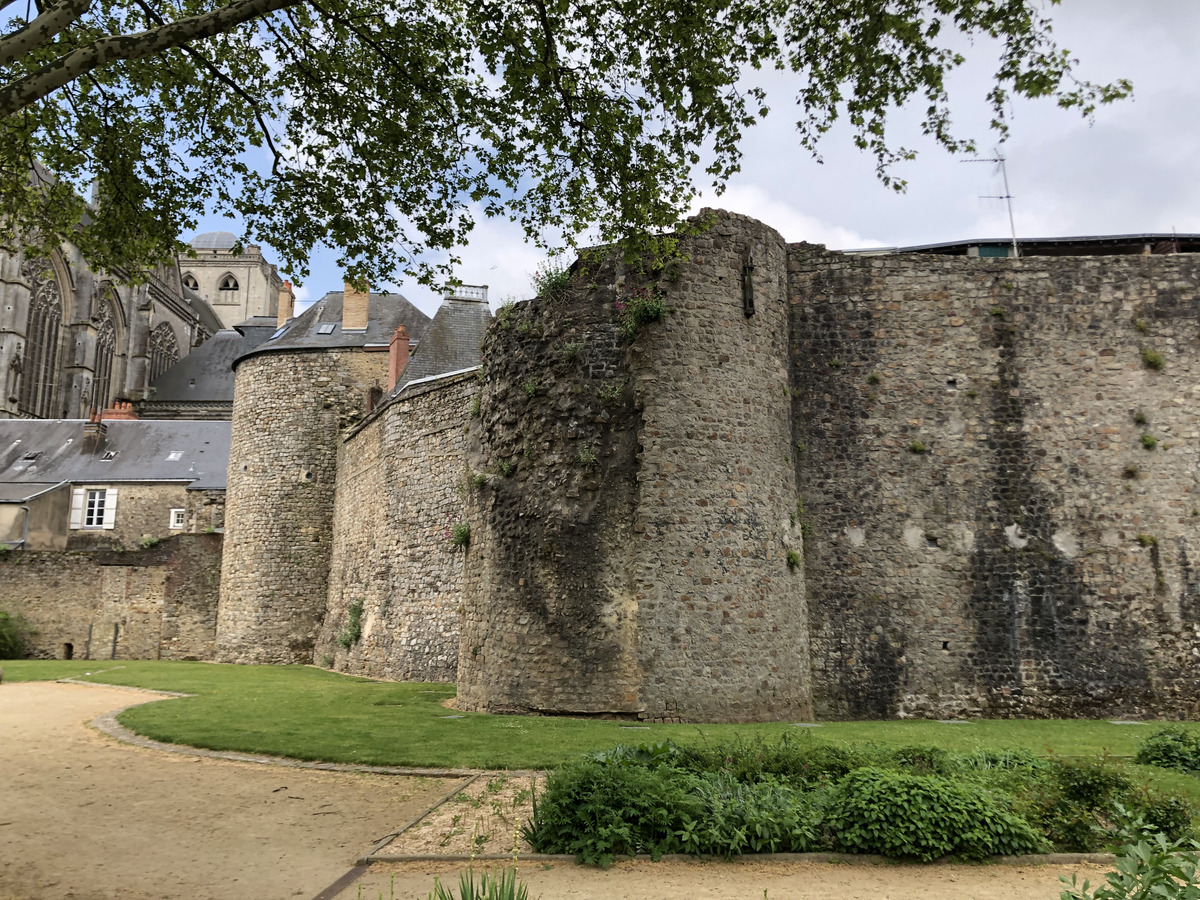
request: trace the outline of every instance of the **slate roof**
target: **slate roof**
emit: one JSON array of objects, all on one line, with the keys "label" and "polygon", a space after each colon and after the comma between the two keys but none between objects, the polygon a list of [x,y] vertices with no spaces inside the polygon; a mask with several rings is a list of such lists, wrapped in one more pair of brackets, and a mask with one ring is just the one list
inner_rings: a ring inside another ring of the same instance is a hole
[{"label": "slate roof", "polygon": [[234,389],[233,361],[246,350],[245,337],[233,329],[222,329],[211,338],[165,371],[151,383],[152,393],[149,398],[155,402],[232,402]]},{"label": "slate roof", "polygon": [[[404,324],[412,341],[420,341],[428,328],[431,319],[399,294],[369,294],[368,323],[366,330],[343,334],[341,326],[342,316],[343,292],[327,292],[323,297],[280,329],[267,341],[239,357],[233,365],[251,356],[274,351],[317,350],[345,348],[358,348],[370,345],[387,346],[397,326]],[[326,333],[319,333],[322,325],[331,326]]]},{"label": "slate roof", "polygon": [[[106,434],[93,452],[82,452],[85,420],[35,420],[13,419],[0,421],[0,484],[51,485],[58,483],[186,482],[190,489],[225,489],[229,455],[231,422],[225,421],[159,420],[105,420]],[[169,458],[176,450],[180,454],[178,459]],[[114,454],[109,461],[103,459],[108,453]]]},{"label": "slate roof", "polygon": [[[1022,256],[1131,255],[1141,254],[1146,245],[1172,245],[1176,252],[1185,253],[1200,252],[1200,234],[1141,233],[1137,234],[1062,237],[1056,238],[1018,238],[1017,242]],[[851,255],[888,255],[906,253],[917,253],[966,256],[971,247],[1009,247],[1012,243],[1012,237],[983,239],[959,240],[903,247],[882,247],[841,251]]]},{"label": "slate roof", "polygon": [[199,234],[190,241],[192,247],[198,249],[230,249],[236,244],[237,238],[233,233],[226,231],[214,231]]},{"label": "slate roof", "polygon": [[409,383],[440,375],[459,372],[479,366],[481,361],[480,350],[484,335],[492,320],[491,312],[485,300],[464,299],[451,296],[444,301],[412,354],[393,391],[393,396],[400,393]]}]

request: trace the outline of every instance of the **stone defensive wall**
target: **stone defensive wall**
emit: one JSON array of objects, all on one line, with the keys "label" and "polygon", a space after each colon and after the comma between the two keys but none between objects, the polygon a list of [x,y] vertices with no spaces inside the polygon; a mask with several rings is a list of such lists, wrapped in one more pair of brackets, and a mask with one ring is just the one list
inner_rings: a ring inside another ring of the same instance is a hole
[{"label": "stone defensive wall", "polygon": [[911,716],[1194,716],[1199,711],[1200,587],[1194,567],[1200,553],[1200,444],[1200,258],[1193,255],[994,259],[916,255],[850,256],[798,244],[789,259],[795,470],[801,493],[816,714],[831,718]]},{"label": "stone defensive wall", "polygon": [[105,548],[61,551],[22,551],[0,555],[0,595],[6,612],[21,615],[36,630],[30,643],[33,658],[118,659],[212,659],[214,647],[222,541],[220,534],[180,534],[163,539],[150,548],[119,551]]},{"label": "stone defensive wall", "polygon": [[243,359],[237,366],[225,515],[225,540],[217,637],[217,661],[247,663],[310,663],[325,612],[333,531],[335,478],[341,431],[363,415],[370,386],[386,378],[387,354],[352,348],[321,350],[275,351]]},{"label": "stone defensive wall", "polygon": [[314,652],[314,659],[349,673],[396,680],[454,682],[458,663],[461,575],[469,546],[454,543],[454,527],[465,522],[464,497],[468,488],[463,455],[472,404],[480,393],[476,371],[413,383],[353,429],[339,450],[333,519],[333,539],[326,614]]},{"label": "stone defensive wall", "polygon": [[[468,461],[476,488],[469,496],[472,539],[464,571],[464,613],[459,658],[459,703],[465,709],[616,716],[657,721],[746,721],[810,715],[808,641],[802,570],[787,559],[801,550],[791,449],[786,246],[775,231],[744,217],[723,215],[709,231],[682,240],[684,262],[650,274],[625,265],[618,256],[585,256],[574,268],[570,288],[500,313],[485,342],[483,384],[478,427],[472,427]],[[645,303],[660,301],[668,309],[661,320],[635,328],[630,316]]]}]

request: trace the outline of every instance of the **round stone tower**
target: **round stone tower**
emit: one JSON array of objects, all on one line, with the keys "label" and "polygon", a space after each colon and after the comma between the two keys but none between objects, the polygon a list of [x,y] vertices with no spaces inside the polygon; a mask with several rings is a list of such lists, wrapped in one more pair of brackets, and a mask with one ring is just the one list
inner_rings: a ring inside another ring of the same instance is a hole
[{"label": "round stone tower", "polygon": [[791,442],[785,243],[776,232],[753,220],[724,213],[704,213],[707,229],[681,240],[680,257],[649,278],[626,271],[618,256],[581,260],[573,271],[572,286],[501,315],[484,348],[484,389],[470,462],[481,488],[473,494],[471,549],[466,560],[458,701],[467,709],[613,715],[656,721],[755,721],[810,714],[808,632]]},{"label": "round stone tower", "polygon": [[387,382],[388,339],[400,324],[419,337],[429,320],[399,295],[369,297],[364,293],[328,294],[269,341],[237,360],[217,638],[217,659],[227,663],[312,663],[312,652],[326,606],[337,459],[341,431],[364,413],[369,393]]}]

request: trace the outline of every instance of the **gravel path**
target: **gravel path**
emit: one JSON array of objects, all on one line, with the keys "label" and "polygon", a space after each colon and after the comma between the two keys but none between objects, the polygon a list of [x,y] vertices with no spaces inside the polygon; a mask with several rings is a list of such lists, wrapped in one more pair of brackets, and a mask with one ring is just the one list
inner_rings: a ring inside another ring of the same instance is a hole
[{"label": "gravel path", "polygon": [[337,773],[232,762],[137,748],[119,743],[85,725],[97,715],[138,702],[146,695],[117,688],[38,682],[0,684],[0,900],[279,900],[296,897],[312,900],[348,871],[368,846],[427,809],[458,781],[436,778]]}]

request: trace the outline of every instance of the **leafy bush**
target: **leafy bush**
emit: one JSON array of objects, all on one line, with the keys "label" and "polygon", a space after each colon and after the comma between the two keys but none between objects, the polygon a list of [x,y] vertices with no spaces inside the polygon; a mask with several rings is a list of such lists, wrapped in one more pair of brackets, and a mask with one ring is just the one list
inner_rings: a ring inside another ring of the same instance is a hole
[{"label": "leafy bush", "polygon": [[1144,348],[1141,352],[1142,361],[1145,366],[1153,370],[1162,370],[1164,363],[1164,358],[1161,353],[1151,348]]},{"label": "leafy bush", "polygon": [[1150,735],[1139,747],[1135,759],[1138,764],[1151,765],[1183,771],[1200,771],[1200,735],[1179,725],[1173,725],[1162,728]]},{"label": "leafy bush", "polygon": [[1195,842],[1188,846],[1180,841],[1173,842],[1159,834],[1151,838],[1124,846],[1115,861],[1116,871],[1107,873],[1105,885],[1098,887],[1093,893],[1087,880],[1080,889],[1074,874],[1069,882],[1062,875],[1059,880],[1070,886],[1060,893],[1060,900],[1141,900],[1146,897],[1161,900],[1200,900],[1200,881],[1197,876],[1200,865]]},{"label": "leafy bush", "polygon": [[363,603],[360,599],[348,604],[346,612],[347,616],[346,623],[338,638],[339,645],[344,649],[348,649],[361,638],[361,621],[363,609]]},{"label": "leafy bush", "polygon": [[807,852],[818,848],[822,798],[819,793],[807,793],[774,780],[743,785],[726,772],[706,776],[697,791],[704,813],[695,820],[684,816],[684,825],[679,834],[684,851],[730,857],[742,853]]},{"label": "leafy bush", "polygon": [[537,296],[552,300],[556,300],[564,296],[570,285],[571,277],[570,271],[554,260],[548,260],[537,268],[531,280]]},{"label": "leafy bush", "polygon": [[842,746],[817,744],[785,734],[778,743],[767,743],[761,740],[750,742],[739,739],[730,742],[682,747],[680,766],[696,773],[728,772],[740,782],[752,782],[773,776],[785,778],[794,783],[811,786],[838,781],[852,770],[875,763],[878,757],[870,751]]},{"label": "leafy bush", "polygon": [[837,788],[825,820],[837,849],[927,861],[947,856],[978,858],[999,854],[1014,855],[1037,852],[1043,844],[1034,829],[1022,818],[1002,808],[980,788],[934,776],[908,775],[876,768],[863,768],[848,775]]},{"label": "leafy bush", "polygon": [[[469,545],[471,536],[470,524],[465,522],[457,522],[452,525],[450,531],[450,540],[453,546],[460,547],[465,547]],[[484,481],[486,484],[486,475]]]},{"label": "leafy bush", "polygon": [[525,836],[536,852],[574,854],[579,862],[609,867],[616,856],[648,853],[654,858],[683,849],[680,837],[686,822],[698,820],[704,811],[696,792],[696,776],[667,765],[652,767],[616,764],[587,759],[560,768],[549,776],[544,794],[535,802],[532,820],[524,829]]},{"label": "leafy bush", "polygon": [[668,311],[663,294],[645,287],[633,291],[620,300],[616,301],[615,307],[620,318],[622,336],[628,342],[632,342],[637,336],[641,329],[647,325],[662,319]]},{"label": "leafy bush", "polygon": [[32,628],[23,616],[0,611],[0,659],[22,659],[28,655],[30,641],[38,632]]}]

